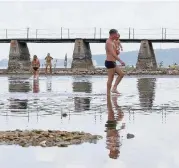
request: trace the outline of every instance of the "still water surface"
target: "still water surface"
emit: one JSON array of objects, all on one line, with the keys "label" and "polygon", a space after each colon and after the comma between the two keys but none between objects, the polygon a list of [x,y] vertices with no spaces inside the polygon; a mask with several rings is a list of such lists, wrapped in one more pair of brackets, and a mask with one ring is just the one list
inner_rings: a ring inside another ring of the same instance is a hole
[{"label": "still water surface", "polygon": [[[106,82],[107,78],[103,76],[90,76],[82,77],[60,76],[47,77],[43,76],[36,80],[31,77],[20,77],[0,77],[1,86],[0,93],[0,130],[28,129],[55,129],[73,131],[83,131],[92,133],[102,135],[103,139],[97,142],[73,146],[66,148],[46,148],[36,147],[24,148],[16,146],[0,146],[0,166],[6,168],[23,167],[30,168],[34,167],[43,168],[118,168],[179,168],[179,146],[178,142],[179,136],[179,78],[146,78],[135,78],[125,77],[119,86],[120,96],[112,96],[110,100],[106,98]],[[126,138],[128,133],[136,135],[131,139]],[[63,117],[64,112],[67,116]]]}]

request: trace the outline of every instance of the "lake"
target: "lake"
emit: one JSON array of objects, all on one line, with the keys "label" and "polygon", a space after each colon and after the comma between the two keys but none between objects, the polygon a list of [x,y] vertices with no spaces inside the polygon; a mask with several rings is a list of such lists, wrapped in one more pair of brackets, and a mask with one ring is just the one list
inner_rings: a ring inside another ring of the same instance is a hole
[{"label": "lake", "polygon": [[[35,80],[30,76],[19,76],[14,77],[2,76],[0,78],[1,85],[0,96],[0,130],[29,129],[49,129],[73,131],[83,131],[103,136],[103,139],[96,142],[70,146],[66,148],[50,147],[49,148],[35,147],[24,148],[19,146],[0,146],[0,165],[5,168],[24,167],[29,168],[33,167],[44,168],[111,168],[153,168],[179,168],[179,147],[178,143],[179,135],[178,131],[179,125],[179,78],[175,77],[125,77],[122,81],[118,88],[121,95],[119,96],[112,95],[108,100],[106,96],[106,85],[107,77],[103,76],[73,76],[40,76],[39,80]],[[128,138],[128,134],[134,135],[134,138]],[[68,115],[65,118],[64,113]]]}]

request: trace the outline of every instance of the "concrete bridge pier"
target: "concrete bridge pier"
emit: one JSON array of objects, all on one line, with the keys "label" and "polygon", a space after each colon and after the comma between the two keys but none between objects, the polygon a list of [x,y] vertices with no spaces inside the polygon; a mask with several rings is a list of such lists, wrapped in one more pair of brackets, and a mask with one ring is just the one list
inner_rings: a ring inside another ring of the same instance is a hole
[{"label": "concrete bridge pier", "polygon": [[75,43],[73,54],[73,58],[71,68],[74,69],[79,69],[77,70],[83,69],[87,70],[90,69],[94,69],[93,63],[92,60],[92,56],[89,43],[84,41],[83,39],[77,39],[76,38]]},{"label": "concrete bridge pier", "polygon": [[9,59],[8,64],[8,73],[19,73],[30,72],[29,69],[30,71],[30,66],[31,66],[29,50],[27,44],[24,42],[20,42],[16,40],[11,40],[10,47]]},{"label": "concrete bridge pier", "polygon": [[136,65],[136,69],[145,70],[156,70],[157,68],[157,64],[154,51],[153,46],[151,41],[146,40],[142,40],[141,43],[139,52],[138,57],[137,63]]}]

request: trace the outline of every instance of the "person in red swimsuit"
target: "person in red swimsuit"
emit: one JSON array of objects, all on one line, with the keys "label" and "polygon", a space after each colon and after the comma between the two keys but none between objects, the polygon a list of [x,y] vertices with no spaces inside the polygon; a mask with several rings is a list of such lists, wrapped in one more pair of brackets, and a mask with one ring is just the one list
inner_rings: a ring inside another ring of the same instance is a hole
[{"label": "person in red swimsuit", "polygon": [[34,55],[32,62],[32,66],[34,77],[37,77],[39,74],[40,62],[36,55]]}]

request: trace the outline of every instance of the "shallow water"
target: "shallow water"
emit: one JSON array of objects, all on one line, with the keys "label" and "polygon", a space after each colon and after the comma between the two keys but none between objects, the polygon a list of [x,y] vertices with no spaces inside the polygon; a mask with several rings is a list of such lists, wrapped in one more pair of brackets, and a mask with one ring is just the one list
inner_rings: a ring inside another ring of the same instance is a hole
[{"label": "shallow water", "polygon": [[[102,135],[103,139],[97,142],[87,143],[66,148],[46,148],[36,147],[24,148],[17,146],[0,146],[0,166],[7,168],[22,167],[31,168],[32,166],[40,168],[112,168],[132,168],[149,168],[153,167],[158,168],[179,168],[179,147],[178,143],[179,135],[178,131],[179,123],[179,96],[179,78],[150,78],[125,77],[119,86],[120,96],[112,96],[107,102],[106,91],[106,82],[107,78],[104,76],[90,76],[82,77],[60,76],[47,77],[43,76],[36,80],[31,77],[20,77],[0,77],[1,86],[0,93],[0,130],[28,129],[55,129],[73,131],[83,131],[92,133]],[[133,134],[135,137],[131,139],[127,139],[127,133]],[[112,123],[113,127],[105,126],[109,119]],[[63,113],[67,113],[67,117],[63,117]]]}]

